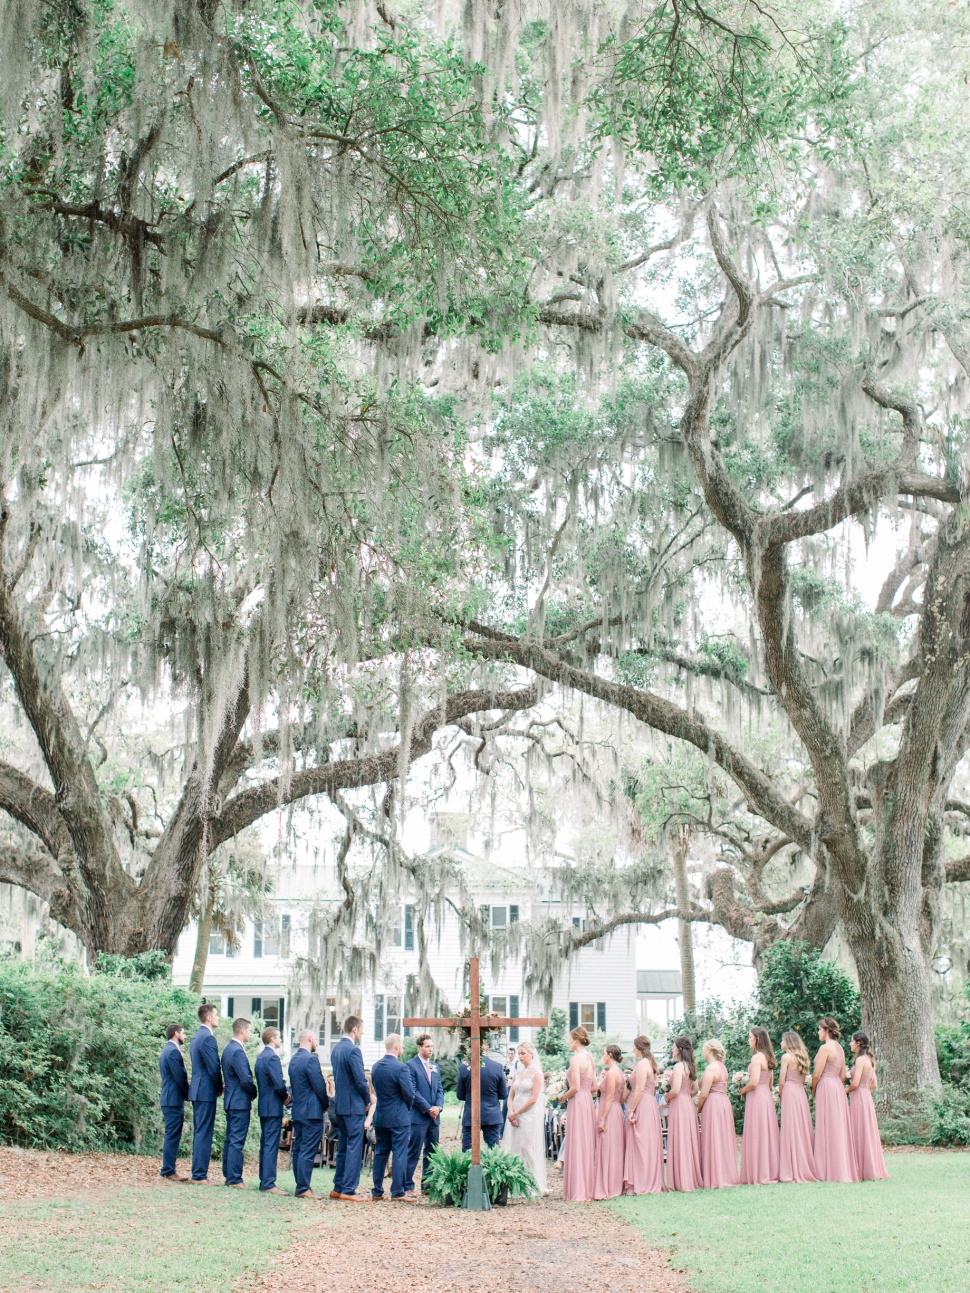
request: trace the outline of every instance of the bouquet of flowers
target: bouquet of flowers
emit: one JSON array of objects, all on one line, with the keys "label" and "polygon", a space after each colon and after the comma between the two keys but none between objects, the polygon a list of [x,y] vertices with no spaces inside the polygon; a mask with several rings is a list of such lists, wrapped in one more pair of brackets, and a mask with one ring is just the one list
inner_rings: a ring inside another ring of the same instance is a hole
[{"label": "bouquet of flowers", "polygon": [[545,1090],[547,1102],[556,1104],[563,1103],[563,1098],[569,1086],[568,1077],[566,1070],[562,1070],[548,1074]]},{"label": "bouquet of flowers", "polygon": [[732,1074],[730,1080],[730,1085],[736,1095],[739,1093],[741,1088],[745,1086],[748,1082],[748,1074],[747,1070],[739,1070]]},{"label": "bouquet of flowers", "polygon": [[655,1090],[665,1096],[669,1093],[672,1076],[672,1069],[667,1069],[657,1077]]}]

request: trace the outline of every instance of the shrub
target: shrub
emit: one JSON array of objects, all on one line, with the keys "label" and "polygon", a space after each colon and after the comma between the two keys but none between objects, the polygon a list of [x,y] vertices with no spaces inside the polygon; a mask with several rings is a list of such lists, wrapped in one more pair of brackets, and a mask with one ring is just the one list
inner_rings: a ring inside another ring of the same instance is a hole
[{"label": "shrub", "polygon": [[534,1178],[521,1157],[497,1146],[492,1148],[482,1147],[481,1160],[490,1200],[494,1203],[498,1198],[503,1188],[507,1188],[509,1198],[531,1197],[540,1193]]},{"label": "shrub", "polygon": [[[432,1203],[460,1206],[465,1191],[471,1160],[470,1151],[447,1151],[437,1148],[431,1157],[422,1187],[429,1196]],[[495,1202],[504,1187],[508,1187],[509,1198],[528,1197],[539,1193],[535,1181],[520,1157],[498,1147],[482,1147],[481,1158],[486,1187],[491,1201]]]},{"label": "shrub", "polygon": [[753,1022],[767,1028],[777,1048],[784,1031],[792,1030],[800,1034],[812,1053],[815,1047],[818,1020],[828,1014],[836,1019],[845,1038],[861,1028],[861,1008],[859,994],[848,975],[836,962],[824,960],[819,950],[798,942],[779,942],[767,951],[764,957],[756,991]]},{"label": "shrub", "polygon": [[443,1204],[451,1202],[456,1206],[460,1205],[464,1193],[471,1160],[471,1152],[459,1150],[446,1151],[438,1147],[431,1156],[422,1186],[432,1203]]}]

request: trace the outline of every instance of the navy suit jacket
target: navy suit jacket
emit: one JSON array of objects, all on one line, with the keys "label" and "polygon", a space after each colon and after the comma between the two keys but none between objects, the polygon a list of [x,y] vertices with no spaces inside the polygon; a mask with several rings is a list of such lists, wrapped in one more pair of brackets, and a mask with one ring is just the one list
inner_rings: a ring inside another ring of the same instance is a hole
[{"label": "navy suit jacket", "polygon": [[377,1097],[377,1106],[373,1124],[375,1128],[409,1127],[411,1123],[411,1110],[415,1097],[414,1086],[410,1070],[406,1064],[393,1055],[387,1054],[372,1066],[371,1078]]},{"label": "navy suit jacket", "polygon": [[[444,1103],[443,1087],[438,1067],[432,1059],[430,1063],[431,1073],[430,1085],[421,1057],[416,1055],[406,1064],[411,1072],[415,1092],[414,1101],[411,1110],[411,1125],[426,1125],[431,1121],[428,1116],[429,1109],[433,1106],[442,1107]],[[440,1122],[440,1113],[434,1122]]]},{"label": "navy suit jacket", "polygon": [[[507,1098],[508,1092],[504,1070],[500,1064],[487,1056],[482,1067],[480,1079],[481,1099],[481,1126],[493,1126],[502,1124],[504,1120],[501,1104]],[[469,1063],[465,1061],[459,1066],[456,1085],[457,1098],[465,1102],[462,1125],[468,1128],[471,1124],[471,1076]]]},{"label": "navy suit jacket", "polygon": [[365,1116],[370,1103],[370,1093],[367,1082],[361,1050],[349,1037],[342,1037],[331,1050],[331,1065],[335,1086],[334,1113],[340,1116]]},{"label": "navy suit jacket", "polygon": [[255,1074],[258,1091],[258,1116],[263,1117],[283,1117],[284,1101],[288,1093],[283,1077],[281,1060],[277,1051],[271,1046],[266,1046],[257,1057],[255,1067]]},{"label": "navy suit jacket", "polygon": [[289,1063],[289,1074],[292,1102],[292,1119],[297,1122],[322,1120],[329,1106],[329,1099],[318,1055],[303,1048],[296,1050]]},{"label": "navy suit jacket", "polygon": [[184,1061],[178,1044],[171,1040],[166,1043],[159,1057],[159,1068],[161,1079],[161,1093],[160,1104],[162,1108],[173,1107],[182,1107],[188,1095],[189,1087]]},{"label": "navy suit jacket", "polygon": [[252,1071],[244,1046],[234,1038],[225,1047],[222,1054],[222,1069],[224,1085],[224,1107],[227,1111],[238,1110],[249,1110],[258,1093],[252,1078]]},{"label": "navy suit jacket", "polygon": [[223,1082],[216,1039],[210,1029],[203,1024],[193,1036],[190,1046],[192,1074],[189,1090],[189,1100],[208,1101],[215,1102],[223,1090]]}]

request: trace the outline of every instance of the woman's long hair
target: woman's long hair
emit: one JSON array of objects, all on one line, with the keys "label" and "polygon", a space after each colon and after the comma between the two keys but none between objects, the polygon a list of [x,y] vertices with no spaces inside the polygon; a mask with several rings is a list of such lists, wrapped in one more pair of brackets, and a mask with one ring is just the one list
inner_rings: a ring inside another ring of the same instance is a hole
[{"label": "woman's long hair", "polygon": [[634,1040],[633,1045],[635,1050],[639,1056],[649,1061],[654,1075],[659,1074],[660,1070],[656,1059],[652,1052],[651,1045],[651,1039],[645,1035],[639,1035]]},{"label": "woman's long hair", "polygon": [[782,1046],[795,1061],[798,1069],[802,1076],[807,1076],[811,1069],[811,1061],[805,1043],[799,1034],[794,1031],[788,1031],[783,1034],[782,1041]]},{"label": "woman's long hair", "polygon": [[680,1060],[686,1065],[689,1077],[692,1082],[696,1080],[697,1072],[696,1062],[692,1040],[687,1037],[679,1037],[674,1039],[673,1045],[676,1049]]},{"label": "woman's long hair", "polygon": [[869,1037],[865,1032],[859,1031],[852,1034],[852,1040],[858,1045],[857,1056],[867,1055],[875,1065],[875,1058]]},{"label": "woman's long hair", "polygon": [[758,1025],[750,1030],[755,1042],[755,1052],[761,1054],[765,1057],[769,1071],[774,1070],[777,1066],[777,1061],[771,1040],[768,1031]]}]

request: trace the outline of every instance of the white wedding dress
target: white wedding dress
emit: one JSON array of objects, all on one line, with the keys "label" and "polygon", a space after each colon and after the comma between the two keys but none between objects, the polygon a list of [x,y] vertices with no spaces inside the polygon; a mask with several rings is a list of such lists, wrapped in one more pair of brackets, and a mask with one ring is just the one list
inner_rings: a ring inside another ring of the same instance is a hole
[{"label": "white wedding dress", "polygon": [[[517,1127],[507,1120],[501,1142],[501,1148],[520,1156],[533,1176],[542,1195],[548,1194],[545,1148],[545,1131],[544,1120],[546,1101],[543,1087],[536,1103],[521,1115]],[[510,1115],[530,1098],[535,1074],[542,1071],[535,1067],[517,1070],[510,1079],[509,1111]]]}]

